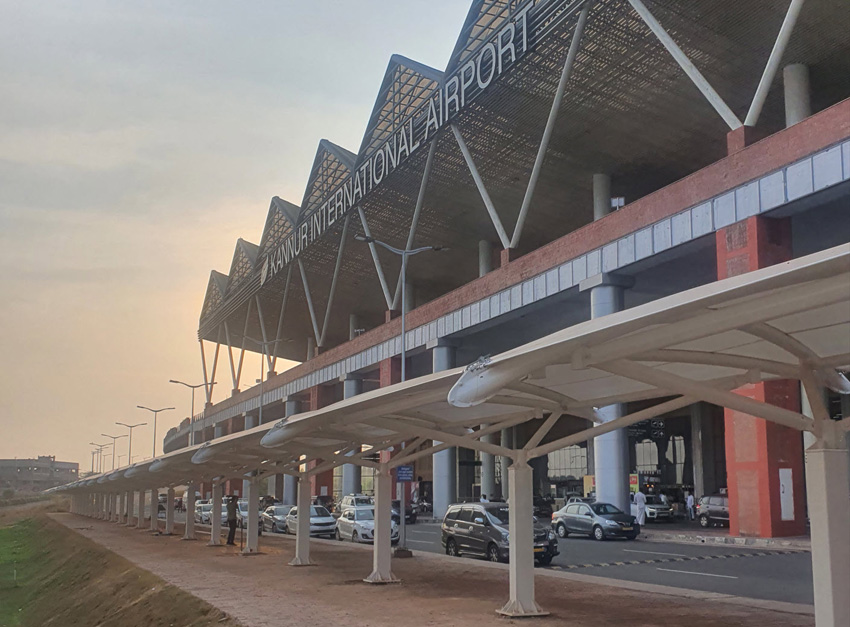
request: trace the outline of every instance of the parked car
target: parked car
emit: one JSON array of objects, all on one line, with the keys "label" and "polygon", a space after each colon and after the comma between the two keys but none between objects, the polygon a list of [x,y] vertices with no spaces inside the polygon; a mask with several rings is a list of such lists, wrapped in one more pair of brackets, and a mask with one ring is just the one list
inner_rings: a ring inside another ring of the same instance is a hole
[{"label": "parked car", "polygon": [[372,497],[362,494],[351,494],[349,495],[343,496],[336,509],[340,513],[345,510],[352,507],[374,507],[374,501]]},{"label": "parked car", "polygon": [[[334,536],[336,527],[336,520],[324,506],[312,505],[310,508],[310,536],[324,536],[330,538]],[[292,507],[286,515],[284,529],[286,533],[297,534],[298,507]]]},{"label": "parked car", "polygon": [[212,507],[212,503],[207,503],[205,504],[199,504],[195,506],[194,515],[194,522],[202,524],[210,524],[210,519]]},{"label": "parked car", "polygon": [[717,494],[715,495],[708,495],[701,497],[696,507],[696,511],[697,519],[701,527],[706,528],[713,525],[729,526],[729,512],[728,495]]},{"label": "parked car", "polygon": [[[449,507],[442,523],[441,543],[448,555],[457,556],[468,554],[486,558],[495,562],[509,562],[509,506],[503,503],[477,503],[475,504],[456,504]],[[535,562],[541,565],[548,565],[559,554],[557,538],[553,530],[535,519],[533,540]]]},{"label": "parked car", "polygon": [[[349,539],[353,542],[366,542],[370,543],[374,541],[374,507],[350,507],[344,510],[340,518],[336,520],[335,536],[337,540]],[[391,521],[391,544],[396,544],[399,539],[399,529],[395,521]]]},{"label": "parked car", "polygon": [[565,505],[573,503],[587,503],[587,504],[595,502],[595,497],[588,497],[572,496],[566,501]]},{"label": "parked car", "polygon": [[[674,513],[672,507],[668,504],[664,503],[658,495],[646,495],[646,522],[656,522],[665,521],[670,522],[674,520]],[[633,516],[637,517],[637,507],[634,502],[634,493],[630,497],[631,501],[630,512]]]},{"label": "parked car", "polygon": [[538,517],[548,519],[552,516],[553,510],[554,498],[549,495],[544,496],[533,496],[533,514]]},{"label": "parked car", "polygon": [[[237,524],[239,528],[243,529],[247,528],[248,512],[248,502],[244,499],[239,499],[237,502]],[[261,532],[262,530],[262,519],[258,515],[258,526]]]},{"label": "parked car", "polygon": [[564,538],[572,534],[584,534],[601,541],[610,538],[625,538],[633,541],[640,533],[640,528],[634,516],[623,512],[612,504],[604,503],[571,503],[552,515],[552,526],[558,536]]},{"label": "parked car", "polygon": [[[417,509],[411,504],[406,502],[405,511],[405,524],[415,524],[417,519]],[[399,512],[401,505],[400,500],[392,500],[392,519],[396,524],[400,524],[400,517]]]},{"label": "parked car", "polygon": [[285,533],[286,516],[294,506],[289,505],[274,505],[266,508],[261,514],[261,524],[264,531],[270,531],[274,533]]}]

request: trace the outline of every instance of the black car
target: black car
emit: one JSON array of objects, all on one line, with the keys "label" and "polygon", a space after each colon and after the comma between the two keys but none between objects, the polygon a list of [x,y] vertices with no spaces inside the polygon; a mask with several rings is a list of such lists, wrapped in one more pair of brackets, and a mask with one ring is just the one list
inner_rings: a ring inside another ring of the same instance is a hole
[{"label": "black car", "polygon": [[[468,504],[456,504],[449,507],[442,524],[442,545],[448,555],[457,556],[464,554],[479,556],[495,562],[509,562],[509,512],[508,505],[503,503],[470,503]],[[554,532],[546,526],[535,522],[534,529],[534,555],[536,563],[543,565],[549,565],[553,558],[559,554],[557,539]]]},{"label": "black car", "polygon": [[[405,510],[405,524],[415,524],[417,520],[417,510],[410,503],[406,503]],[[400,524],[400,517],[399,512],[401,504],[399,500],[392,500],[392,519],[396,524]]]},{"label": "black car", "polygon": [[571,534],[581,534],[590,536],[598,540],[604,540],[610,538],[625,538],[631,540],[635,539],[640,532],[640,528],[634,516],[623,512],[613,505],[606,503],[587,503],[580,502],[568,504],[562,509],[552,515],[552,526],[558,536],[564,538]]},{"label": "black car", "polygon": [[696,507],[696,513],[700,526],[704,528],[714,525],[729,526],[729,504],[727,495],[718,494],[716,495],[708,495],[701,497]]}]

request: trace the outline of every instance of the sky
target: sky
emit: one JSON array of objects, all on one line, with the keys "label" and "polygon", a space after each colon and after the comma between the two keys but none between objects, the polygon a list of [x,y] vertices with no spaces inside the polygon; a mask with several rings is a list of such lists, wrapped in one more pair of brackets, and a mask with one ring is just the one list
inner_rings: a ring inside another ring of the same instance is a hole
[{"label": "sky", "polygon": [[[270,200],[275,194],[299,205],[319,139],[325,138],[357,152],[389,58],[394,52],[444,70],[470,4],[469,0],[285,0],[252,2],[105,0],[30,2],[0,0],[0,245],[0,458],[52,455],[90,470],[92,442],[109,442],[102,435],[127,433],[114,422],[149,422],[133,432],[133,457],[153,454],[152,415],[135,406],[177,408],[158,415],[156,452],[166,431],[190,414],[190,391],[167,381],[203,382],[197,335],[198,319],[211,268],[228,273],[237,237],[259,243]],[[118,464],[127,464],[127,438],[117,445]],[[231,386],[217,385],[217,402]],[[260,368],[246,359],[246,373]],[[196,411],[203,402],[201,389],[196,395]]]}]

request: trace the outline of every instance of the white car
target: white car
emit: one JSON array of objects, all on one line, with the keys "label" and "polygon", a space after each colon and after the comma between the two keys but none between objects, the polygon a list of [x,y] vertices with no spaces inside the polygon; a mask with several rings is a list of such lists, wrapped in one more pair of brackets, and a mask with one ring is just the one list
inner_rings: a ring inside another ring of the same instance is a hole
[{"label": "white car", "polygon": [[[336,525],[336,520],[325,507],[314,505],[310,507],[310,536],[318,536],[333,537]],[[297,534],[298,511],[298,507],[293,507],[286,516],[284,529],[286,534]]]},{"label": "white car", "polygon": [[[336,522],[335,536],[337,540],[349,539],[353,542],[364,542],[371,543],[374,539],[374,507],[352,507],[343,511],[342,515]],[[399,532],[398,525],[392,520],[391,540],[394,545],[399,539]]]}]

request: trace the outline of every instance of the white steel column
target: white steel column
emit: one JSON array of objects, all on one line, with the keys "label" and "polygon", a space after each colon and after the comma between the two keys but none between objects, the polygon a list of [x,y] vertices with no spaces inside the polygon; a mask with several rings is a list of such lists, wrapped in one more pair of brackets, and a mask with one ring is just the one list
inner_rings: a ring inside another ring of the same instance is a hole
[{"label": "white steel column", "polygon": [[124,492],[119,492],[116,496],[116,517],[115,522],[121,524],[124,520]]},{"label": "white steel column", "polygon": [[208,546],[219,546],[222,544],[221,539],[221,525],[222,511],[223,487],[219,480],[213,483],[211,498],[212,502],[211,517],[211,534]]},{"label": "white steel column", "polygon": [[113,493],[112,496],[113,509],[111,521],[117,523],[120,519],[120,493]]},{"label": "white steel column", "polygon": [[[506,500],[508,496],[508,472],[511,461],[510,457],[500,456],[500,473],[501,477],[500,492],[500,496]],[[501,430],[501,447],[509,449],[513,449],[513,427],[509,427]]]},{"label": "white steel column", "polygon": [[[296,505],[297,501],[298,481],[297,477],[289,474],[285,474],[283,480],[283,495],[282,502],[286,505]],[[300,402],[296,400],[288,400],[285,401],[285,417],[289,417],[300,412]]]},{"label": "white steel column", "polygon": [[[455,502],[457,498],[457,449],[453,447],[433,454],[433,518],[441,519],[445,514],[449,505]],[[432,348],[432,372],[439,372],[453,368],[455,364],[455,347],[438,341]],[[434,446],[440,443],[434,440]]]},{"label": "white steel column", "polygon": [[158,489],[150,489],[150,511],[151,515],[150,520],[150,531],[158,531]]},{"label": "white steel column", "polygon": [[400,582],[391,571],[392,548],[391,544],[392,524],[391,502],[392,498],[392,479],[388,464],[382,463],[375,473],[374,479],[375,483],[374,532],[373,539],[373,571],[364,581],[375,584],[395,583]]},{"label": "white steel column", "polygon": [[175,491],[173,487],[169,487],[167,491],[165,507],[165,535],[172,535],[174,529]]},{"label": "white steel column", "polygon": [[194,511],[195,507],[195,484],[191,482],[187,484],[187,486],[184,500],[186,507],[186,513],[183,540],[196,540],[195,531]]},{"label": "white steel column", "polygon": [[136,524],[136,528],[142,529],[144,526],[145,508],[146,506],[145,501],[146,497],[144,489],[140,489],[137,494],[138,494],[137,511],[138,511]]},{"label": "white steel column", "polygon": [[[361,483],[361,467],[354,464],[344,464],[342,468],[342,495],[359,494],[362,488]],[[357,378],[345,378],[343,381],[343,394],[345,400],[362,393],[362,380]],[[356,451],[351,451],[348,456],[353,455]]]},{"label": "white steel column", "polygon": [[818,627],[835,627],[841,625],[850,625],[850,595],[847,590],[850,579],[850,505],[850,492],[850,454],[844,442],[844,435],[835,421],[827,420],[822,423],[823,434],[806,452],[806,474],[808,509],[811,525],[812,560],[815,606],[815,622]]},{"label": "white steel column", "polygon": [[783,75],[786,121],[786,127],[792,126],[811,116],[810,84],[809,67],[803,64],[795,64],[784,67]]},{"label": "white steel column", "polygon": [[289,564],[292,566],[306,566],[311,565],[310,558],[310,522],[311,492],[310,479],[307,475],[302,475],[297,478],[297,512],[296,535],[296,549],[295,556]]},{"label": "white steel column", "polygon": [[[246,414],[244,420],[244,428],[246,431],[255,427],[259,425],[259,416],[257,415]],[[242,484],[242,497],[245,498],[249,488],[250,479],[243,479]]]},{"label": "white steel column", "polygon": [[128,491],[126,494],[125,499],[127,503],[127,509],[126,526],[133,526],[133,519],[135,515],[134,509],[134,495],[133,491]]},{"label": "white steel column", "polygon": [[510,597],[505,606],[497,612],[503,615],[513,617],[547,615],[537,604],[535,598],[533,539],[534,530],[533,521],[533,473],[523,454],[519,456],[508,469],[509,496],[509,511]]},{"label": "white steel column", "polygon": [[[245,497],[247,501],[247,511],[248,515],[247,519],[246,542],[243,550],[243,554],[253,554],[259,551],[258,540],[259,512],[258,505],[259,501],[258,488],[258,477],[252,476],[247,482],[246,486]],[[309,515],[307,519],[309,523]]]}]

